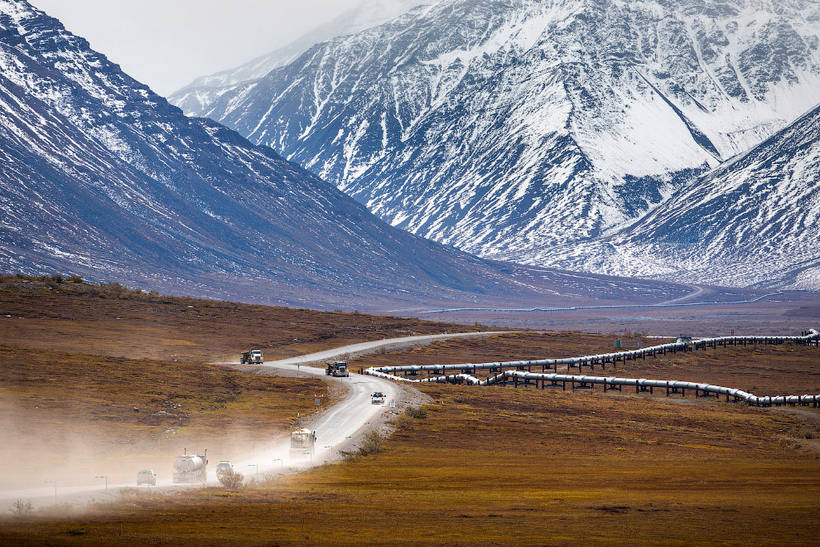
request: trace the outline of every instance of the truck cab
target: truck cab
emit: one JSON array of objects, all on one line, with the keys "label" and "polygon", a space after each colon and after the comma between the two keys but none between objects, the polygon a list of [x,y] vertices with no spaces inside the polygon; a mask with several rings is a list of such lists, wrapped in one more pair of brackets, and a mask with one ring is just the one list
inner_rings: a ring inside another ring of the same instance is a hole
[{"label": "truck cab", "polygon": [[216,474],[218,478],[222,473],[235,470],[233,464],[229,461],[223,461],[218,462],[216,466]]},{"label": "truck cab", "polygon": [[255,349],[257,350],[249,350],[241,353],[240,364],[258,364],[260,365],[264,363],[263,356],[261,350]]},{"label": "truck cab", "polygon": [[348,363],[344,361],[338,361],[327,365],[326,371],[326,375],[336,377],[349,377]]}]

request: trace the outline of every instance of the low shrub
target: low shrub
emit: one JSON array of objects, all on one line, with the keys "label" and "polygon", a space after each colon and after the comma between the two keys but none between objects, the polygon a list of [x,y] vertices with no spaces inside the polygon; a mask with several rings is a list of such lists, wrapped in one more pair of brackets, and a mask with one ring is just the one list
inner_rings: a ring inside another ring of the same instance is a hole
[{"label": "low shrub", "polygon": [[29,515],[32,511],[33,508],[31,502],[21,499],[17,499],[12,506],[11,511],[12,514],[17,517],[23,517]]},{"label": "low shrub", "polygon": [[382,447],[383,438],[379,432],[374,430],[366,434],[363,439],[361,444],[358,449],[359,455],[364,456],[377,453],[381,451]]},{"label": "low shrub", "polygon": [[420,407],[407,407],[405,410],[405,414],[410,417],[416,419],[423,419],[427,418],[427,412],[424,408]]},{"label": "low shrub", "polygon": [[231,469],[222,472],[218,474],[218,478],[223,487],[232,491],[238,491],[243,487],[244,481],[244,476],[240,473]]},{"label": "low shrub", "polygon": [[354,451],[341,451],[339,452],[344,461],[351,462],[355,461],[361,457],[366,456],[380,452],[382,448],[382,443],[384,439],[380,433],[374,430],[365,435],[360,445]]}]

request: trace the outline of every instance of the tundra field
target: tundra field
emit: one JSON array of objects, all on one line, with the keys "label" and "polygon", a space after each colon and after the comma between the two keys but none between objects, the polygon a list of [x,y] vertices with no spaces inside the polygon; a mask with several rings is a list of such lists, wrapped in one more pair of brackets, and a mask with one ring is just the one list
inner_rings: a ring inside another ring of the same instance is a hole
[{"label": "tundra field", "polygon": [[453,325],[355,314],[327,313],[148,295],[115,285],[97,286],[80,283],[8,276],[0,280],[0,419],[5,438],[15,440],[0,444],[1,461],[19,461],[13,473],[4,473],[2,488],[10,489],[57,479],[66,486],[103,473],[113,482],[134,479],[117,472],[117,468],[151,467],[165,469],[182,448],[197,449],[208,447],[211,460],[228,459],[240,448],[261,445],[275,435],[285,436],[298,416],[314,411],[314,396],[319,395],[325,408],[339,395],[321,380],[252,373],[206,364],[213,360],[238,359],[238,351],[254,345],[264,348],[267,359],[298,354],[371,339],[442,332]]},{"label": "tundra field", "polygon": [[[731,330],[748,335],[791,334],[812,325],[820,324],[820,296],[817,292],[799,291],[784,291],[771,294],[758,301],[742,303],[731,303],[751,297],[743,292],[720,291],[683,299],[679,306],[640,306],[603,309],[569,309],[557,311],[455,311],[439,313],[420,313],[420,317],[431,320],[468,324],[478,321],[483,324],[532,329],[566,330],[603,333],[623,331],[625,328],[673,336],[683,333],[704,336],[718,333],[728,335]],[[690,305],[694,302],[712,302],[717,301],[722,303]]]},{"label": "tundra field", "polygon": [[0,276],[0,342],[19,346],[24,340],[27,347],[89,352],[97,354],[142,359],[170,360],[175,357],[196,362],[236,360],[240,350],[254,344],[264,348],[267,360],[304,354],[357,342],[412,335],[487,330],[478,327],[353,313],[327,312],[165,296],[128,290],[117,284],[99,286],[77,283]]},{"label": "tundra field", "polygon": [[[431,401],[417,411],[392,416],[394,430],[376,453],[253,484],[236,493],[214,487],[171,493],[123,493],[119,499],[86,510],[36,511],[26,516],[5,515],[0,523],[1,544],[99,544],[488,543],[644,543],[811,544],[820,533],[820,413],[810,408],[761,409],[717,401],[617,393],[415,384]],[[359,341],[421,333],[476,330],[470,327],[350,314],[316,312],[136,294],[116,287],[8,281],[0,292],[0,413],[15,442],[5,443],[3,459],[49,480],[54,472],[91,473],[99,458],[169,458],[184,444],[199,443],[227,456],[232,448],[286,432],[297,412],[308,413],[317,392],[341,396],[319,380],[257,374],[204,363],[232,358],[245,346],[260,346],[266,358],[295,355]],[[820,392],[820,349],[786,344],[772,347],[720,348],[610,366],[602,374],[718,383],[766,394]],[[352,370],[373,365],[423,364],[571,356],[612,350],[615,337],[649,346],[657,341],[639,336],[517,332],[488,338],[441,341],[413,349],[367,355],[351,361]],[[49,458],[26,462],[24,454],[39,451],[61,455],[72,464],[62,468]],[[4,473],[4,480],[27,478],[24,474]]]}]

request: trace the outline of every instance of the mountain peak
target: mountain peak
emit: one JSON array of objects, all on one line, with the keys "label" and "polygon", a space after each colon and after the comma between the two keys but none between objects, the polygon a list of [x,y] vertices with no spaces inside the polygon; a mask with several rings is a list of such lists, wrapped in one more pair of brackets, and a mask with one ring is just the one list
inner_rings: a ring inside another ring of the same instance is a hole
[{"label": "mountain peak", "polygon": [[817,8],[810,0],[705,2],[698,1],[596,2],[513,0],[445,0],[377,27],[320,44],[303,56],[247,85],[240,85],[218,97],[202,113],[238,130],[254,142],[279,149],[285,157],[315,171],[393,225],[482,256],[542,265],[557,264],[552,249],[567,244],[582,245],[639,219],[692,178],[761,142],[814,105],[820,82]]},{"label": "mountain peak", "polygon": [[612,283],[611,279],[588,276],[588,297],[578,297],[577,278],[556,272],[488,262],[390,227],[334,187],[267,148],[254,145],[234,131],[208,119],[189,118],[63,28],[59,22],[23,2],[0,1],[0,270],[37,274],[69,271],[95,281],[112,280],[173,293],[315,307],[360,307],[369,309],[448,302],[504,302],[561,297],[561,291],[571,286],[569,301],[593,297],[619,299],[639,292],[650,299],[681,291],[679,286],[637,281]]}]

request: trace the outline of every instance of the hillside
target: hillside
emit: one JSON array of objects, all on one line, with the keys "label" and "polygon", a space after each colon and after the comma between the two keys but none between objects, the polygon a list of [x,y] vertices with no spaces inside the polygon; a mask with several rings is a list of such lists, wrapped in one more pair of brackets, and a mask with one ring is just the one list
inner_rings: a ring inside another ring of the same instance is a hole
[{"label": "hillside", "polygon": [[264,443],[274,435],[285,435],[297,415],[315,412],[314,395],[322,393],[333,399],[339,394],[319,379],[281,377],[246,368],[242,371],[206,363],[216,357],[235,357],[253,343],[264,348],[269,357],[302,349],[293,333],[297,329],[304,346],[377,336],[412,323],[361,315],[309,312],[144,294],[113,285],[100,286],[68,281],[0,276],[0,429],[11,442],[1,443],[0,458],[15,463],[15,474],[4,476],[0,490],[42,486],[44,480],[57,480],[61,491],[68,486],[85,484],[96,475],[107,475],[112,483],[133,481],[136,469],[153,468],[162,475],[170,471],[170,463],[185,448],[207,448],[214,461],[236,457],[254,443]]},{"label": "hillside", "polygon": [[188,362],[200,363],[238,359],[238,351],[252,347],[263,349],[268,360],[284,358],[365,341],[416,335],[484,330],[475,326],[353,313],[329,312],[176,297],[130,290],[116,284],[97,285],[69,280],[56,281],[52,278],[32,278],[0,275],[0,344],[73,352],[89,352],[106,356],[169,361],[175,357]]},{"label": "hillside", "polygon": [[123,72],[81,38],[70,34],[59,22],[21,0],[1,0],[0,5],[0,159],[0,271],[32,273],[76,273],[92,280],[110,280],[173,293],[310,307],[379,309],[422,302],[460,302],[550,299],[573,302],[591,298],[663,298],[686,289],[672,285],[576,276],[487,262],[385,225],[352,199],[266,147],[253,145],[236,133],[206,119],[190,118]]},{"label": "hillside", "polygon": [[[238,130],[256,143],[269,145],[336,185],[390,223],[420,235],[484,256],[542,265],[559,264],[569,245],[592,262],[600,258],[591,242],[636,220],[697,176],[760,143],[816,105],[820,74],[817,5],[806,0],[749,2],[745,0],[666,2],[487,0],[444,0],[375,28],[319,44],[289,64],[221,96],[204,114]],[[782,207],[799,208],[791,201]]]},{"label": "hillside", "polygon": [[184,87],[171,94],[168,99],[171,103],[179,107],[187,114],[193,116],[202,116],[215,100],[238,85],[263,77],[269,72],[294,60],[312,46],[335,37],[354,33],[385,22],[421,4],[429,4],[433,0],[363,0],[330,21],[319,26],[287,45],[253,59],[237,67],[200,77]]},{"label": "hillside", "polygon": [[596,257],[594,262],[571,248],[564,248],[565,255],[559,262],[566,267],[582,269],[616,271],[628,275],[659,276],[685,281],[703,281],[725,285],[757,285],[763,287],[776,286],[815,290],[820,288],[820,132],[820,105],[747,153],[694,180],[638,222],[600,243],[592,255]]},{"label": "hillside", "polygon": [[303,310],[178,297],[128,290],[115,284],[94,285],[71,279],[0,276],[0,427],[16,440],[0,445],[0,455],[6,461],[26,460],[0,486],[0,491],[41,484],[44,478],[59,477],[60,487],[86,483],[92,476],[107,473],[112,481],[133,482],[135,470],[149,466],[166,475],[175,456],[185,447],[207,447],[214,461],[233,458],[286,433],[299,413],[304,417],[315,410],[314,395],[326,394],[325,405],[340,395],[339,388],[315,378],[295,378],[254,367],[233,368],[209,364],[218,361],[238,361],[239,352],[251,347],[261,349],[267,361],[374,339],[442,333],[455,328],[464,332],[481,330],[477,327],[360,314]]}]

